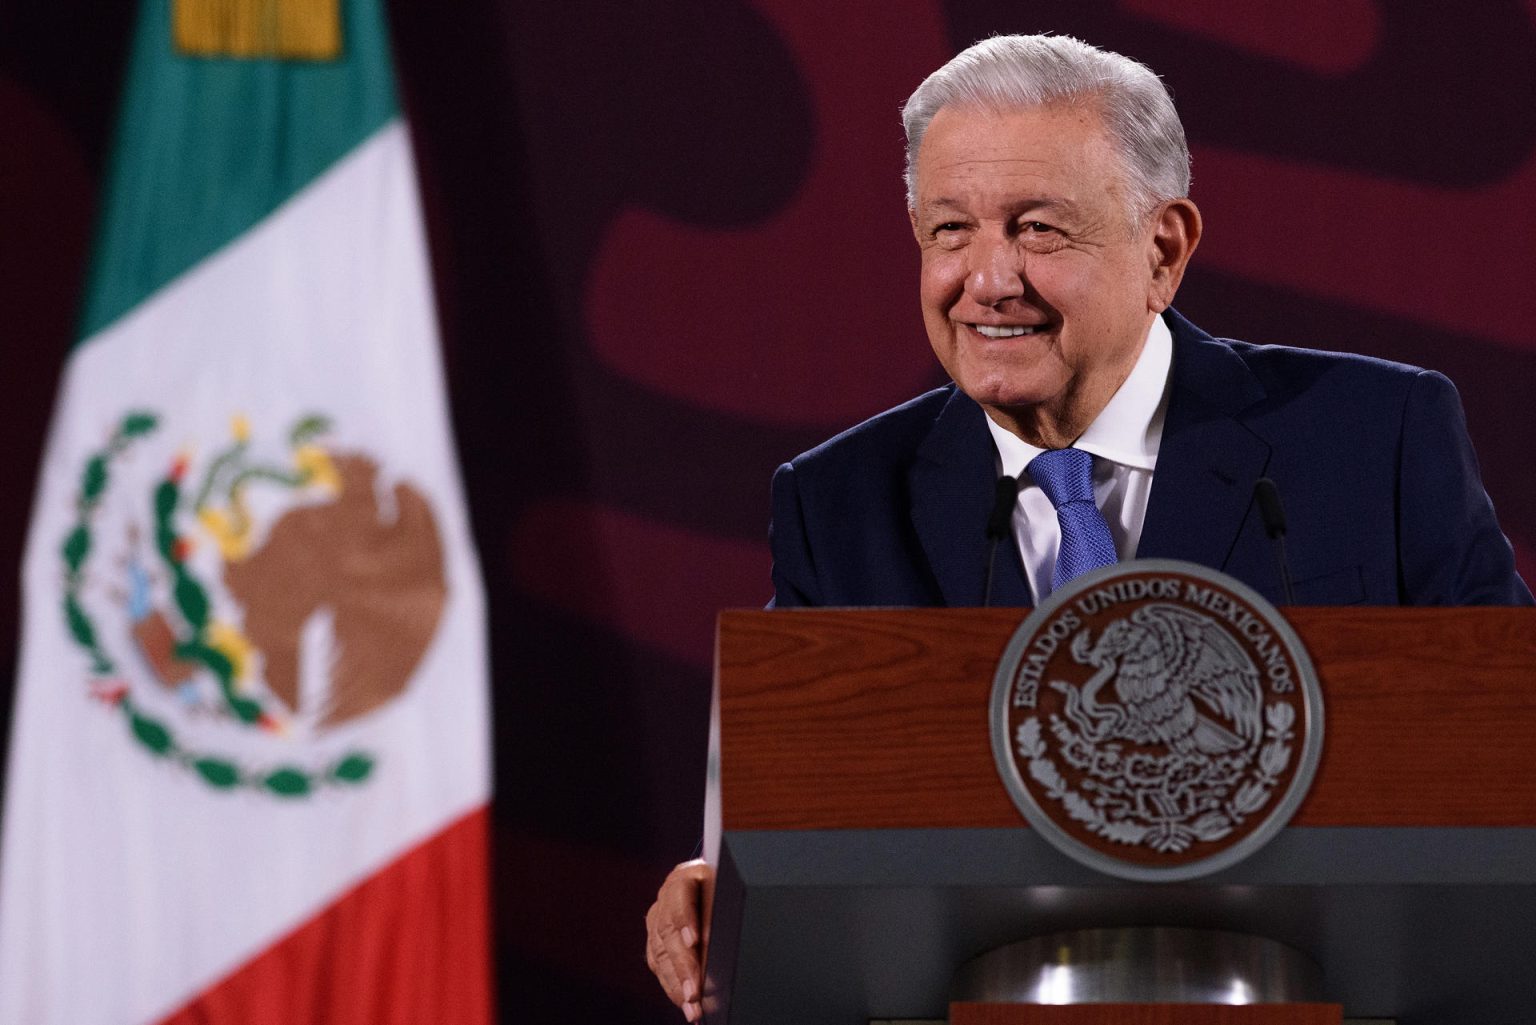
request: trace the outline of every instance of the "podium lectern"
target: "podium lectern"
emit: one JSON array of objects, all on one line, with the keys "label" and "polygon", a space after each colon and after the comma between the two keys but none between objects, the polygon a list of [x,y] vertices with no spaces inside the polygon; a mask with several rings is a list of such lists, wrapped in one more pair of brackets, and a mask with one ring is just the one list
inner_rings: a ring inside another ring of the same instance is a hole
[{"label": "podium lectern", "polygon": [[1214,875],[1175,884],[1125,882],[1078,865],[1029,830],[997,775],[989,740],[989,696],[999,657],[1022,616],[1021,610],[794,610],[721,613],[718,633],[711,803],[718,815],[717,883],[706,977],[706,1021],[731,1025],[861,1025],[871,1019],[944,1019],[954,972],[970,958],[1021,939],[1072,930],[1155,925],[1228,931],[1272,939],[1305,952],[1323,968],[1327,1001],[1342,1005],[1345,1018],[1391,1018],[1403,1025],[1482,1025],[1536,1021],[1536,609],[1290,609],[1285,614],[1311,653],[1325,695],[1324,751],[1310,793],[1285,830],[1251,857]]}]

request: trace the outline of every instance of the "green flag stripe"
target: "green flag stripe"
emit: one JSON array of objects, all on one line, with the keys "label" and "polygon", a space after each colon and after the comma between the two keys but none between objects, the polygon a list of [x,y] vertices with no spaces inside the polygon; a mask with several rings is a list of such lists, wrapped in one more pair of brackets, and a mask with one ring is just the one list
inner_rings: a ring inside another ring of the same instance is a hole
[{"label": "green flag stripe", "polygon": [[169,0],[143,0],[85,299],[80,336],[89,338],[185,271],[243,233],[395,116],[398,108],[390,64],[387,28],[376,0],[342,0],[343,57],[333,63],[181,56],[173,48]]}]

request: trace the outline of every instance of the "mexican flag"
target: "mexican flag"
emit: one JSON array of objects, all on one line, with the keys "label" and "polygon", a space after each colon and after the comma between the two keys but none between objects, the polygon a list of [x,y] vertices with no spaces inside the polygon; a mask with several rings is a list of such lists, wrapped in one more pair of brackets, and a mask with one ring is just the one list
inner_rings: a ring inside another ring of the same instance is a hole
[{"label": "mexican flag", "polygon": [[490,1019],[487,886],[488,719],[483,600],[450,433],[412,151],[395,92],[384,16],[374,0],[144,0],[78,343],[66,369],[40,481],[24,570],[25,614],[0,851],[0,1021],[32,1025],[485,1022]]}]

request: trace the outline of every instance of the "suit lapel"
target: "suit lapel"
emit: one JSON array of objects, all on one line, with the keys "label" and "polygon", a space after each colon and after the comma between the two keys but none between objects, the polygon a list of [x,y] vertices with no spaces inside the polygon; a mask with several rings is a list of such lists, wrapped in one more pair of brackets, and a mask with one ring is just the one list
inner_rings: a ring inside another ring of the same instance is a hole
[{"label": "suit lapel", "polygon": [[[982,603],[989,544],[984,534],[996,481],[995,450],[980,407],[956,389],[918,452],[909,476],[912,521],[946,606],[973,606]],[[999,606],[1027,606],[1032,602],[1015,543],[1009,538],[998,544],[993,583],[992,604]]]},{"label": "suit lapel", "polygon": [[1174,337],[1172,387],[1149,503],[1137,554],[1141,557],[1175,558],[1223,569],[1238,537],[1252,501],[1254,483],[1265,472],[1271,448],[1234,416],[1263,397],[1263,388],[1238,356],[1172,311],[1168,318]]}]

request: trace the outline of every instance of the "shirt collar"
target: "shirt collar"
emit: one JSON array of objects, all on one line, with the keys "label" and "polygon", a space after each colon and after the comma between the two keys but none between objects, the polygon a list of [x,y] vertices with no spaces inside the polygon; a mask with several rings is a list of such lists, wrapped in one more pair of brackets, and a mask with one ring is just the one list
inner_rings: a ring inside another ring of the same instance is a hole
[{"label": "shirt collar", "polygon": [[[1172,355],[1172,337],[1163,317],[1154,318],[1141,352],[1129,375],[1100,413],[1073,445],[1102,459],[1136,469],[1154,470],[1162,433]],[[1029,444],[986,417],[986,422],[996,445],[1003,474],[1018,477],[1022,475],[1029,462],[1045,450]]]}]

